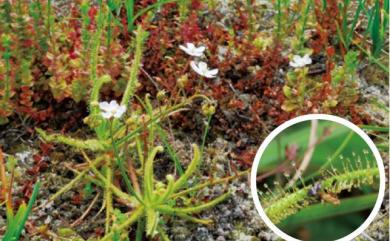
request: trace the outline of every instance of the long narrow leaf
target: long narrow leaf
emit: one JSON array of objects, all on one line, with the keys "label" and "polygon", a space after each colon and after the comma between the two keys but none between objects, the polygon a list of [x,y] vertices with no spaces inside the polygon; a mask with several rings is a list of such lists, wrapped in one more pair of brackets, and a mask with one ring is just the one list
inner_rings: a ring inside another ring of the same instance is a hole
[{"label": "long narrow leaf", "polygon": [[18,210],[16,214],[13,218],[11,223],[10,226],[7,226],[7,230],[4,236],[3,241],[14,241],[19,240],[19,238],[24,228],[25,224],[32,209],[32,207],[36,200],[38,195],[40,186],[40,182],[37,182],[34,186],[33,191],[27,206],[24,204],[21,205]]}]

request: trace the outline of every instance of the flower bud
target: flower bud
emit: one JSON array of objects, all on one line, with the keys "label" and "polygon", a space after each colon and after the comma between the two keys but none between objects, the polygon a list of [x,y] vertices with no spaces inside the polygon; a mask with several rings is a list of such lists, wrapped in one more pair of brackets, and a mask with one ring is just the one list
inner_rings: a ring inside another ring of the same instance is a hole
[{"label": "flower bud", "polygon": [[202,113],[206,116],[210,116],[214,114],[216,110],[216,109],[215,105],[209,102],[202,104]]},{"label": "flower bud", "polygon": [[185,88],[188,83],[188,75],[186,74],[184,75],[182,75],[177,81],[177,83],[180,89],[181,87],[181,89]]},{"label": "flower bud", "polygon": [[165,90],[162,90],[158,91],[157,95],[157,99],[160,101],[164,101],[162,100],[166,99],[166,91]]},{"label": "flower bud", "polygon": [[83,120],[83,122],[89,126],[91,128],[95,128],[99,126],[102,122],[102,119],[98,117],[100,116],[94,115],[90,115],[86,117]]}]

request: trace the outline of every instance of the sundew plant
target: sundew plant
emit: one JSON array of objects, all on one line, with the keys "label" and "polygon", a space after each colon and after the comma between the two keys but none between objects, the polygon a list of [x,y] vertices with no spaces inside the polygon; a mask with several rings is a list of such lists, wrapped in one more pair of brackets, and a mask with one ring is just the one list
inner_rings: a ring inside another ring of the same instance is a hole
[{"label": "sundew plant", "polygon": [[[116,240],[184,241],[225,240],[274,240],[274,235],[261,221],[254,208],[247,177],[260,144],[274,128],[296,116],[313,113],[331,114],[344,118],[363,128],[371,137],[383,155],[388,155],[388,76],[389,72],[388,27],[389,0],[268,0],[5,0],[0,0],[0,154],[0,240]],[[338,210],[345,210],[353,221],[351,227],[337,225],[335,237],[353,229],[366,216],[377,190],[378,176],[372,155],[356,136],[341,127],[319,122],[316,128],[317,142],[309,146],[311,124],[303,124],[288,133],[303,132],[290,139],[288,134],[271,147],[273,155],[267,154],[259,171],[259,191],[271,219],[290,233],[316,233],[314,223],[335,218]],[[388,206],[383,206],[373,229],[388,230]],[[381,231],[367,234],[370,239],[382,240],[388,233]],[[314,220],[305,215],[305,209],[318,214]]]},{"label": "sundew plant", "polygon": [[332,240],[344,237],[359,227],[366,219],[374,206],[377,199],[379,186],[379,171],[375,159],[366,142],[357,134],[347,127],[332,121],[322,120],[313,120],[299,123],[289,127],[275,137],[264,152],[259,162],[257,184],[261,204],[267,216],[276,226],[289,235],[304,240]]},{"label": "sundew plant", "polygon": [[[96,139],[75,139],[59,134],[49,134],[38,127],[36,130],[44,141],[48,142],[66,144],[79,150],[86,162],[86,167],[81,171],[74,170],[77,174],[75,178],[50,198],[49,202],[54,200],[60,195],[70,189],[78,182],[85,180],[98,186],[104,190],[103,198],[105,213],[105,235],[99,240],[128,240],[128,230],[136,223],[136,240],[141,240],[145,237],[152,238],[157,236],[164,240],[170,240],[164,229],[164,221],[163,216],[174,216],[204,225],[211,224],[214,220],[198,218],[192,215],[212,207],[226,199],[230,193],[226,193],[206,202],[199,202],[190,194],[210,184],[204,182],[187,189],[187,182],[195,173],[198,169],[202,159],[201,151],[197,144],[192,144],[193,157],[186,170],[183,170],[175,152],[165,138],[165,131],[160,126],[160,122],[175,112],[179,111],[192,103],[196,99],[203,99],[203,110],[206,116],[211,117],[214,108],[211,100],[202,95],[195,95],[182,99],[179,104],[161,104],[155,109],[148,93],[143,100],[136,97],[142,108],[129,110],[138,84],[136,76],[140,69],[140,62],[143,50],[143,44],[148,35],[141,26],[137,26],[134,43],[135,47],[134,59],[131,66],[129,79],[120,103],[115,100],[108,102],[99,100],[100,92],[103,85],[111,81],[109,75],[97,76],[96,63],[98,59],[97,53],[91,52],[90,76],[94,79],[89,101],[90,115],[83,120],[95,131]],[[157,180],[154,175],[154,164],[157,154],[164,151],[164,144],[177,169],[178,177],[168,174],[165,181]],[[100,44],[101,32],[107,13],[108,9],[101,5],[98,11],[98,29],[91,40],[96,52]],[[200,62],[198,72],[210,78],[207,66],[204,62]],[[115,183],[116,173],[119,173],[126,191],[122,191]],[[124,213],[119,209],[114,209],[117,200],[131,210]],[[190,205],[181,205],[179,199],[183,200]],[[95,157],[90,158],[87,150]],[[165,97],[162,92],[160,99]],[[202,70],[202,63],[206,66]],[[214,76],[217,71],[211,72]],[[158,137],[161,145],[157,142]]]}]

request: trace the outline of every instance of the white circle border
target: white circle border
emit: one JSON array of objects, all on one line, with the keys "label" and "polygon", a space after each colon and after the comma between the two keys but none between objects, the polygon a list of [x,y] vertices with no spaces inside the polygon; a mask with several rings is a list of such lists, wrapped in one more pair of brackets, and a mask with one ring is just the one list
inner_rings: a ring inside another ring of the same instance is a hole
[{"label": "white circle border", "polygon": [[349,128],[359,135],[368,145],[375,157],[379,171],[380,177],[380,183],[378,196],[375,205],[367,219],[358,228],[348,235],[336,240],[339,241],[349,241],[353,239],[363,232],[370,224],[372,222],[379,211],[384,198],[385,190],[385,173],[383,161],[378,150],[373,142],[370,138],[364,131],[354,124],[347,120],[336,116],[324,114],[310,114],[306,115],[302,115],[287,121],[272,131],[265,139],[260,146],[255,156],[251,171],[251,176],[250,180],[251,184],[251,194],[257,211],[268,227],[280,237],[288,241],[301,241],[288,235],[282,231],[269,219],[261,206],[259,197],[258,196],[256,184],[257,170],[260,160],[266,148],[276,136],[287,128],[293,125],[304,121],[315,120],[325,120],[332,121],[345,126]]}]

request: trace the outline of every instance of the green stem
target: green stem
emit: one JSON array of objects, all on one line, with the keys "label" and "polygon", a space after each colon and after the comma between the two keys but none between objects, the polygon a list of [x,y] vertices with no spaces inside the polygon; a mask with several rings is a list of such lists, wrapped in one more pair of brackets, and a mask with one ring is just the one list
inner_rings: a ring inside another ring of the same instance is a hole
[{"label": "green stem", "polygon": [[213,115],[208,115],[206,124],[204,132],[202,138],[202,142],[200,150],[202,157],[203,158],[204,149],[205,145],[208,132],[210,128],[210,124],[212,116]]},{"label": "green stem", "polygon": [[133,19],[132,24],[134,24],[135,20],[143,15],[147,12],[155,8],[157,8],[165,4],[171,3],[179,1],[180,0],[166,0],[164,1],[158,1],[155,3],[148,6],[137,12],[138,13],[134,15]]},{"label": "green stem", "polygon": [[122,177],[126,185],[128,192],[134,196],[140,203],[143,203],[142,199],[139,196],[135,191],[131,182],[127,174],[127,172],[124,166],[124,162],[119,153],[118,148],[114,140],[113,127],[114,124],[111,120],[110,125],[110,134],[112,146],[114,153],[115,159],[120,171]]},{"label": "green stem", "polygon": [[[162,117],[167,117],[169,114],[179,110],[187,105],[189,105],[194,99],[201,98],[209,101],[211,100],[207,97],[203,95],[194,95],[192,96],[186,100],[172,107],[168,108],[162,113],[155,114],[155,117],[147,122],[148,123],[145,123],[147,128],[148,127],[158,122],[159,122]],[[139,126],[130,133],[119,140],[115,143],[119,146],[125,143],[126,143],[139,134],[144,128],[144,126]]]},{"label": "green stem", "polygon": [[[92,171],[97,177],[99,179],[100,179],[103,184],[102,188],[103,187],[109,186],[111,189],[112,193],[119,197],[120,198],[129,202],[129,204],[135,205],[139,205],[138,204],[133,198],[133,196],[131,196],[123,192],[118,188],[114,185],[109,183],[108,182],[104,176],[97,169],[94,164],[82,150],[82,153],[84,157],[90,165],[90,167]],[[100,183],[95,183],[98,184]]]},{"label": "green stem", "polygon": [[111,232],[105,235],[100,241],[109,241],[116,232],[120,233],[122,231],[127,228],[139,219],[142,215],[144,211],[144,207],[140,206],[132,212],[132,213],[125,222],[120,225],[119,226],[114,228]]},{"label": "green stem", "polygon": [[184,172],[180,162],[177,156],[177,155],[170,144],[168,140],[167,134],[166,134],[164,129],[162,129],[162,127],[157,124],[156,125],[156,129],[164,145],[164,146],[172,160],[173,160],[175,167],[180,177]]},{"label": "green stem", "polygon": [[112,195],[111,188],[113,176],[112,171],[112,167],[111,158],[109,157],[107,157],[105,162],[106,176],[107,184],[105,188],[105,192],[106,212],[106,218],[105,233],[108,233],[110,229],[111,218],[111,214],[113,209],[112,202]]},{"label": "green stem", "polygon": [[304,177],[304,182],[308,181],[309,180],[318,175],[330,165],[331,165],[334,160],[339,156],[348,144],[352,138],[355,132],[354,131],[350,131],[346,138],[344,140],[338,148],[333,154],[327,161],[327,162],[322,165],[319,169],[319,170],[305,178]]}]

